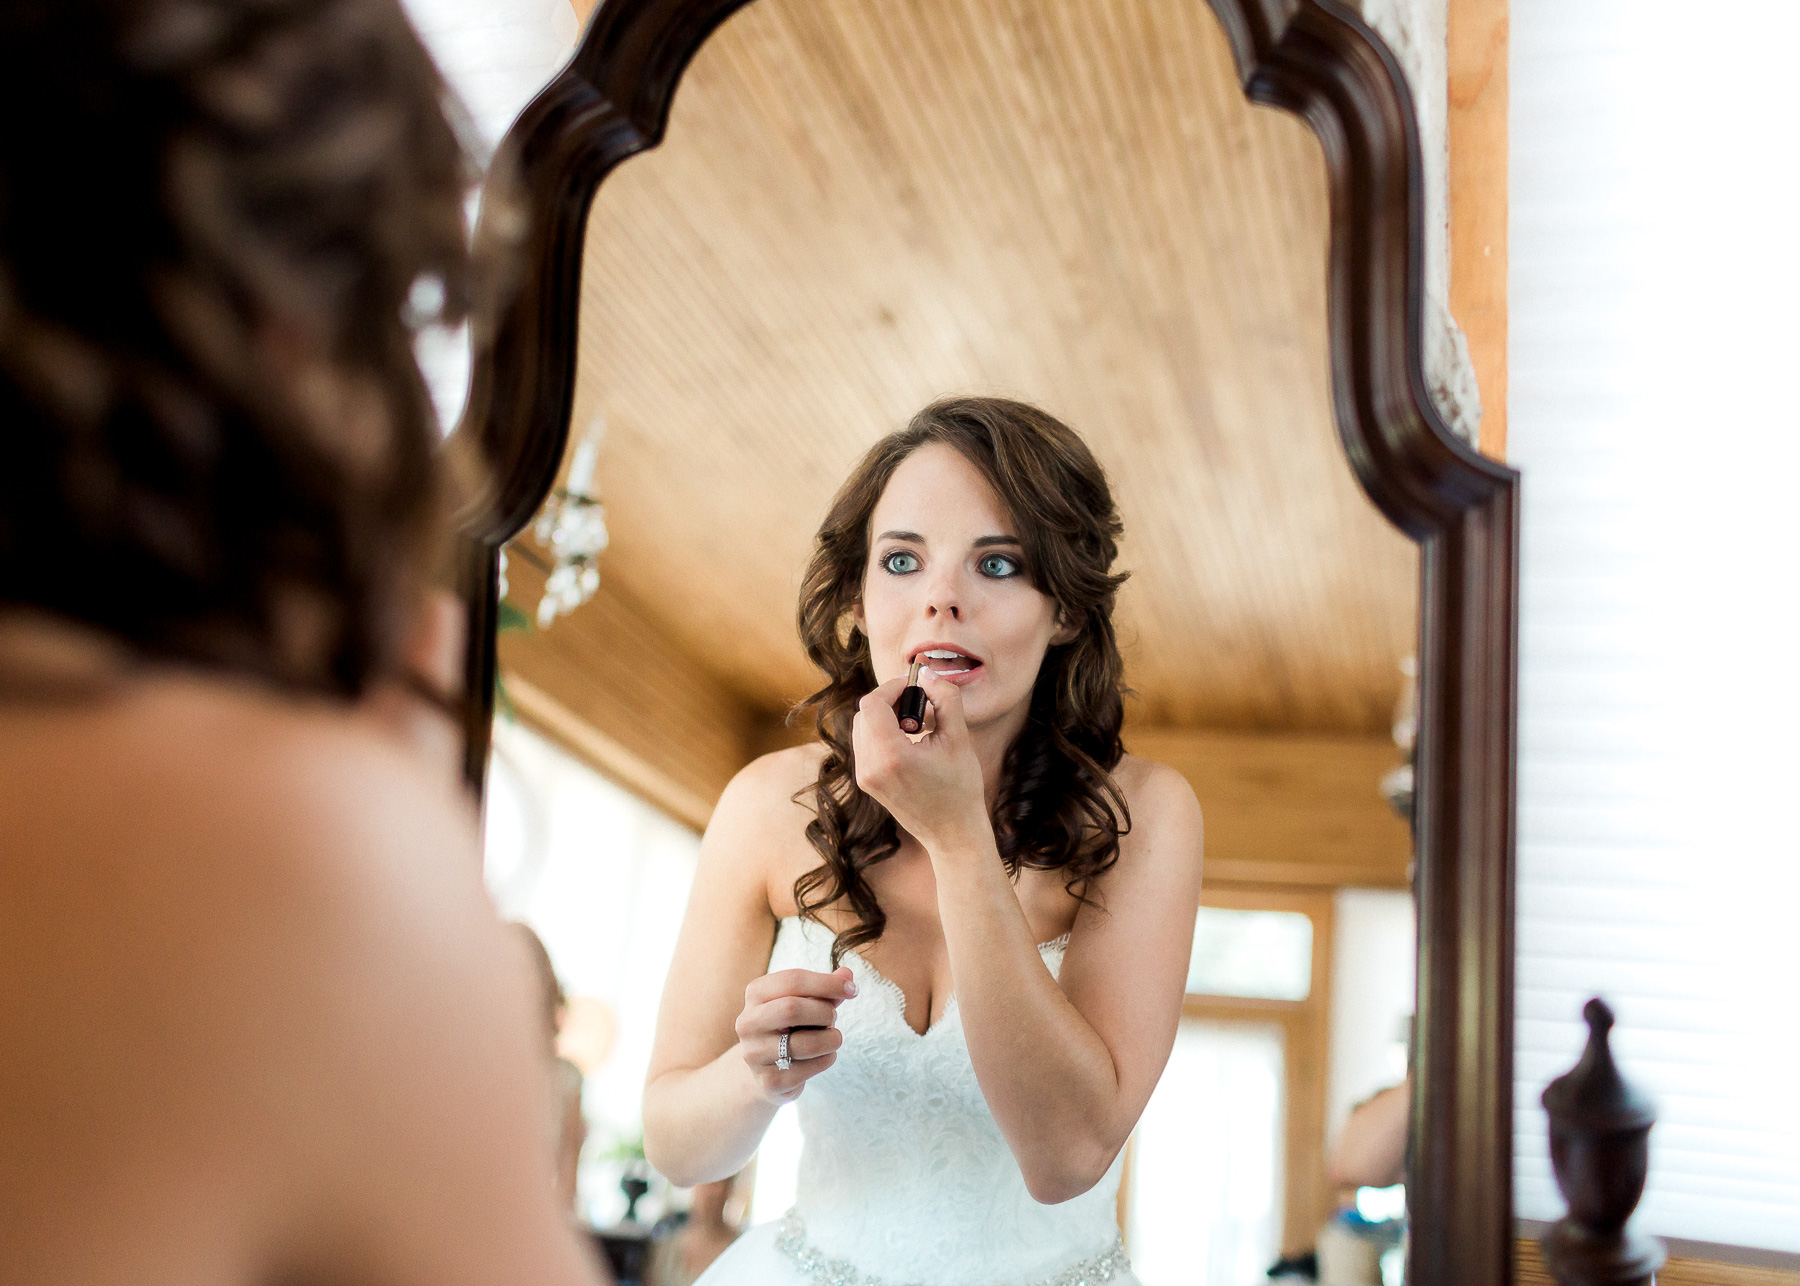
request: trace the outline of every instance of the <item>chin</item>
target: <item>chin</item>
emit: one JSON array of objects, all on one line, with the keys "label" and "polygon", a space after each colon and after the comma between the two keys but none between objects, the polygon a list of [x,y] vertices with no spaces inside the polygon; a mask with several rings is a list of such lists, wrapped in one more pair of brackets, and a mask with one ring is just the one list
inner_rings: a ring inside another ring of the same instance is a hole
[{"label": "chin", "polygon": [[1017,702],[1005,703],[987,699],[985,695],[967,703],[964,708],[965,720],[971,730],[1005,720],[1029,704],[1030,693]]}]

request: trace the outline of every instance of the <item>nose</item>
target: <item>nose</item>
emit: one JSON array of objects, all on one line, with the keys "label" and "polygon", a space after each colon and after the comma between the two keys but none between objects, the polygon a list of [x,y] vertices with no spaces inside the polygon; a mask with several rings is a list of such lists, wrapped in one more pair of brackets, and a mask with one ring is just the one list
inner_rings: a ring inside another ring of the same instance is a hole
[{"label": "nose", "polygon": [[954,621],[960,621],[963,616],[961,577],[956,567],[940,567],[933,575],[926,588],[925,612],[928,619],[946,617]]}]

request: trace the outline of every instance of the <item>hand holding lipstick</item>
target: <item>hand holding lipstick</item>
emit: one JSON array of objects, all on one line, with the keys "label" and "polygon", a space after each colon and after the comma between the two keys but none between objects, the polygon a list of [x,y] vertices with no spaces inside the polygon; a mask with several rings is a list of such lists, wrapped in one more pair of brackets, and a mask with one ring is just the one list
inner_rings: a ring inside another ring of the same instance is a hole
[{"label": "hand holding lipstick", "polygon": [[925,723],[928,701],[923,688],[918,685],[918,676],[923,665],[923,658],[915,657],[910,667],[906,686],[902,691],[894,707],[898,724],[902,732],[915,735],[925,731]]},{"label": "hand holding lipstick", "polygon": [[924,668],[916,676],[930,704],[924,714],[923,737],[914,742],[904,733],[895,707],[909,680],[896,677],[863,697],[851,732],[857,784],[892,813],[899,825],[933,852],[987,831],[991,838],[982,770],[965,722],[961,688]]}]

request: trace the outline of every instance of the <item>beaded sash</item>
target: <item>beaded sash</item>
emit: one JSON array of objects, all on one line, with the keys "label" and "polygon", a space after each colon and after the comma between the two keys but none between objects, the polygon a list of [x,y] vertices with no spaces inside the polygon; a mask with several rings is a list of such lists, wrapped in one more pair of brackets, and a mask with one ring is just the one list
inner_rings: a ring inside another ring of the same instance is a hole
[{"label": "beaded sash", "polygon": [[[796,1210],[791,1210],[783,1217],[775,1245],[795,1266],[803,1276],[816,1286],[918,1286],[922,1284],[896,1283],[863,1272],[847,1261],[828,1257],[807,1242],[803,1220]],[[1103,1253],[1070,1265],[1051,1276],[1024,1283],[994,1283],[993,1286],[1100,1286],[1128,1272],[1130,1265],[1121,1236]]]}]

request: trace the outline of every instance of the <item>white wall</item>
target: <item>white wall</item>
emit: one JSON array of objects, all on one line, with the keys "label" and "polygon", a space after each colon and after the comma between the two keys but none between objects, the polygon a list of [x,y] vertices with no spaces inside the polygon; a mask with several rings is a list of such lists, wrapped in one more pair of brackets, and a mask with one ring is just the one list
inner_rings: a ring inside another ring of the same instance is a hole
[{"label": "white wall", "polygon": [[1795,466],[1800,460],[1794,377],[1800,369],[1800,263],[1795,249],[1796,148],[1788,93],[1800,16],[1782,0],[1710,8],[1625,0],[1514,0],[1511,11],[1510,457],[1523,471],[1516,1208],[1522,1217],[1558,1218],[1563,1208],[1548,1171],[1540,1091],[1579,1055],[1582,1001],[1602,993],[1619,1012],[1614,1044],[1626,1071],[1661,1102],[1642,1226],[1665,1235],[1800,1252],[1800,1099],[1793,1092],[1800,1025],[1799,843],[1800,687],[1796,682]]},{"label": "white wall", "polygon": [[[483,162],[521,110],[552,77],[572,53],[578,35],[576,14],[569,0],[402,0],[402,5],[468,116],[477,136],[468,141],[480,151]],[[421,333],[415,351],[445,432],[454,427],[465,405],[471,364],[466,329],[428,328]],[[477,200],[471,198],[471,221]]]}]

